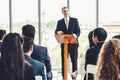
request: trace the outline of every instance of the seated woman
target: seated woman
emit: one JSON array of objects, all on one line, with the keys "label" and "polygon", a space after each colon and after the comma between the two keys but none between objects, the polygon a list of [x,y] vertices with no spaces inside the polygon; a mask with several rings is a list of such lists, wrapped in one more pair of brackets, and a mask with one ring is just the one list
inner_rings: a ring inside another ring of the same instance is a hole
[{"label": "seated woman", "polygon": [[95,80],[120,80],[120,40],[118,39],[113,38],[113,39],[110,40],[105,43],[103,44],[105,45],[103,45],[98,58],[97,67],[95,76]]},{"label": "seated woman", "polygon": [[[86,51],[83,56],[83,54],[81,55],[80,56],[81,60],[80,67],[79,69],[72,73],[71,72],[71,77],[77,77],[78,73],[82,76],[86,75],[85,74],[85,68],[84,70],[85,64],[85,55]],[[94,46],[95,46],[95,45],[92,39],[93,31],[90,31],[88,35],[89,46],[87,46],[86,50]]]},{"label": "seated woman", "polygon": [[17,33],[10,33],[7,35],[6,36],[3,41],[1,54],[0,65],[0,80],[35,80],[34,74],[33,72],[33,68],[24,60],[22,48],[23,42],[22,37]]}]

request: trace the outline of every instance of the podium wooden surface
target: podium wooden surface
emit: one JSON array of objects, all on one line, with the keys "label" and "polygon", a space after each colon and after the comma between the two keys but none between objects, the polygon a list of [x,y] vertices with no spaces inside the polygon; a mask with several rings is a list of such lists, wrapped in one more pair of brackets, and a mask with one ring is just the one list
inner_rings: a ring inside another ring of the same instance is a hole
[{"label": "podium wooden surface", "polygon": [[73,34],[65,34],[61,35],[55,35],[55,37],[58,43],[63,43],[64,45],[64,80],[68,80],[67,74],[68,72],[68,60],[67,62],[68,54],[68,44],[76,44],[77,42],[77,41]]}]

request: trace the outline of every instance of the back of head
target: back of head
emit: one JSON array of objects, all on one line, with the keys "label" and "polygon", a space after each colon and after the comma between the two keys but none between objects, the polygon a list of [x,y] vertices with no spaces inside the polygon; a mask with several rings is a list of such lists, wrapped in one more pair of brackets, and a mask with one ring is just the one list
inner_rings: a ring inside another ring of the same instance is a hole
[{"label": "back of head", "polygon": [[105,40],[107,37],[107,33],[105,29],[101,28],[95,28],[93,31],[93,35],[96,36],[97,36],[98,40],[101,41],[105,41]]},{"label": "back of head", "polygon": [[24,37],[29,37],[34,39],[35,33],[35,27],[33,25],[27,24],[28,25],[24,25],[22,28],[22,35],[26,36]]},{"label": "back of head", "polygon": [[2,40],[4,35],[6,35],[6,31],[2,29],[0,29],[0,40]]},{"label": "back of head", "polygon": [[115,35],[111,38],[115,38],[120,39],[120,35]]},{"label": "back of head", "polygon": [[98,74],[100,79],[97,80],[120,80],[120,40],[118,39],[112,39],[110,40],[105,43],[104,44],[101,50],[98,58],[97,69],[96,68],[97,72],[97,76]]},{"label": "back of head", "polygon": [[24,53],[26,53],[32,48],[33,44],[33,39],[28,37],[25,37],[24,40],[23,49]]},{"label": "back of head", "polygon": [[21,36],[17,33],[10,33],[7,35],[6,36],[3,41],[1,55],[1,62],[2,68],[1,66],[2,72],[2,80],[23,80],[24,75],[23,77],[24,72],[23,74],[24,69],[23,65],[24,65],[23,55],[21,46],[22,46],[23,41]]}]

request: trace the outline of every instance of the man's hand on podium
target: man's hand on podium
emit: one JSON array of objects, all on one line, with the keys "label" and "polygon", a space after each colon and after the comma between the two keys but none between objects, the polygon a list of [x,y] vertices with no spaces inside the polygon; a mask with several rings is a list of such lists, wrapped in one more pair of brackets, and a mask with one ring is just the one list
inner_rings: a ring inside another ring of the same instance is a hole
[{"label": "man's hand on podium", "polygon": [[58,30],[57,35],[61,35],[65,33],[61,32],[63,31],[59,31]]},{"label": "man's hand on podium", "polygon": [[76,34],[73,34],[74,37],[77,38]]}]

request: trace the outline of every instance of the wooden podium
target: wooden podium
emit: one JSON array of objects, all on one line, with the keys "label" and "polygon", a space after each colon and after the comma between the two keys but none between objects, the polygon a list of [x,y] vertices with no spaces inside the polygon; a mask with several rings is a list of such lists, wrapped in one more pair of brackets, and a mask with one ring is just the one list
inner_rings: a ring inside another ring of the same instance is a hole
[{"label": "wooden podium", "polygon": [[67,76],[68,70],[68,60],[67,62],[68,54],[68,44],[77,44],[77,41],[73,34],[64,34],[62,35],[55,35],[55,37],[58,43],[63,43],[64,45],[64,80],[68,80]]}]

